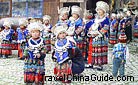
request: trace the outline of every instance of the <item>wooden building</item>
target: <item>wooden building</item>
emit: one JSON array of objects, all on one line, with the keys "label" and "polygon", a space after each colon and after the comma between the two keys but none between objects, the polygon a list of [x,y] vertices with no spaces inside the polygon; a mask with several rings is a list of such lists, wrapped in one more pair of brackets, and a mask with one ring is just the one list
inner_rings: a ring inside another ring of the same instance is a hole
[{"label": "wooden building", "polygon": [[[57,7],[68,7],[73,5],[77,5],[81,7],[83,10],[82,14],[80,15],[82,16],[84,12],[85,9],[90,10],[93,12],[95,12],[96,2],[101,0],[1,0],[0,1],[0,18],[5,17],[29,17],[42,18],[42,16],[47,14],[51,16],[52,17],[52,21],[50,22],[54,25],[57,22],[58,18],[58,14]],[[2,8],[6,5],[2,6],[1,5],[3,3],[7,4],[5,3],[8,2],[9,9],[9,11],[7,6],[6,9],[6,10],[7,13],[3,14],[1,13],[4,12],[5,12],[5,9]],[[110,3],[111,1],[115,1],[115,3],[119,2],[119,0],[103,0],[101,1],[106,1],[104,2]],[[138,0],[133,0],[137,3],[135,4],[138,4]],[[121,5],[116,5],[116,8],[120,6]]]}]

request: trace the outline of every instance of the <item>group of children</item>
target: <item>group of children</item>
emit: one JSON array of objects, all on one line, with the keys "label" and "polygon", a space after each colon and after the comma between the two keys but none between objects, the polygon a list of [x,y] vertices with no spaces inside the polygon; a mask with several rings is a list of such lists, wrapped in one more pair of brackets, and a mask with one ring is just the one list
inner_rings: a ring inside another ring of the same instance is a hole
[{"label": "group of children", "polygon": [[[51,27],[53,26],[49,23],[51,18],[48,14],[43,17],[43,23],[39,21],[32,20],[32,22],[25,19],[19,19],[19,26],[16,30],[12,30],[10,21],[4,21],[3,25],[4,29],[0,34],[1,42],[1,53],[3,58],[7,58],[11,54],[12,40],[12,35],[17,35],[16,43],[18,47],[18,59],[24,59],[25,63],[24,68],[24,83],[35,83],[40,85],[44,85],[45,65],[44,58],[48,52],[52,50],[52,58],[55,63],[54,74],[59,77],[62,76],[74,75],[78,75],[83,72],[85,67],[88,68],[95,68],[100,71],[103,70],[103,65],[108,63],[108,42],[114,45],[113,50],[113,76],[117,77],[118,69],[120,70],[120,76],[124,76],[124,71],[126,58],[126,54],[128,50],[126,43],[132,41],[132,33],[131,14],[129,10],[122,12],[117,13],[119,14],[112,13],[110,20],[107,14],[109,11],[109,5],[105,2],[99,0],[96,4],[96,11],[97,13],[94,19],[92,14],[87,10],[84,14],[84,19],[81,18],[82,9],[77,6],[72,6],[71,10],[72,17],[68,18],[70,10],[69,6],[58,9],[59,19],[55,26]],[[137,19],[138,13],[135,11],[136,19],[134,25],[134,37],[138,37],[138,24]],[[66,82],[71,82],[68,80],[59,80],[65,83]],[[53,45],[55,46],[51,46],[52,42],[54,42]]]}]

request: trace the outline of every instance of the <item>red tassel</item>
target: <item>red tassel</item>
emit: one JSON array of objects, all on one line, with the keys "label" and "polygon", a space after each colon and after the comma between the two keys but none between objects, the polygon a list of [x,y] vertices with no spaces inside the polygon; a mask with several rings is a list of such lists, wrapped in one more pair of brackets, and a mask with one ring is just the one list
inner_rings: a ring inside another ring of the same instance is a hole
[{"label": "red tassel", "polygon": [[58,70],[55,66],[54,71],[55,76],[56,75]]},{"label": "red tassel", "polygon": [[92,38],[90,38],[89,46],[88,57],[88,64],[91,64],[92,62],[92,55],[93,49],[92,42]]}]

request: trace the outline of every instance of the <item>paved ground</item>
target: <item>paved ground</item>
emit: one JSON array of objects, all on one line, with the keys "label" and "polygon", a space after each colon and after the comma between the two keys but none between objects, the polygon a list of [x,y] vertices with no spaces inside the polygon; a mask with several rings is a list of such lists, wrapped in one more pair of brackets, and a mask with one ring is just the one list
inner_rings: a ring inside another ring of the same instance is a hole
[{"label": "paved ground", "polygon": [[[129,44],[130,52],[130,57],[126,65],[126,70],[125,74],[129,76],[133,76],[134,77],[134,81],[130,81],[128,78],[128,81],[97,81],[98,80],[93,81],[89,80],[90,81],[74,81],[70,84],[67,85],[71,85],[102,85],[138,85],[138,47],[137,45],[138,41],[136,40]],[[0,85],[25,85],[23,81],[23,65],[24,65],[22,60],[17,60],[16,54],[15,56],[14,54],[11,58],[5,59],[0,58]],[[112,58],[111,53],[112,49],[110,46],[109,50],[108,61],[109,59],[109,64],[104,66],[104,70],[102,71],[98,71],[95,69],[85,69],[85,72],[84,70],[83,75],[88,76],[90,77],[93,73],[94,74],[98,76],[99,76],[98,79],[101,75],[101,78],[103,74],[103,78],[106,74],[111,75],[112,73]],[[47,55],[45,59],[46,67],[46,76],[53,75],[53,72],[54,64],[51,59],[51,54]],[[60,82],[52,81],[47,81],[46,80],[45,85],[56,85],[63,84]],[[14,53],[16,53],[15,51]]]}]

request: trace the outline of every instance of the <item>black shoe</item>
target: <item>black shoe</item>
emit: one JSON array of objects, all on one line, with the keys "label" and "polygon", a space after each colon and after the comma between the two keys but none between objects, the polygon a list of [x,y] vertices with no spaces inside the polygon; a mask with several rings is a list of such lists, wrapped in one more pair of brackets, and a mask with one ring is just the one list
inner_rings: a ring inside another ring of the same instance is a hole
[{"label": "black shoe", "polygon": [[103,67],[98,67],[97,69],[98,71],[102,71],[103,69]]},{"label": "black shoe", "polygon": [[18,57],[18,60],[24,60],[24,58],[22,58]]},{"label": "black shoe", "polygon": [[87,64],[86,63],[85,68],[93,68],[93,65],[89,65]]}]

